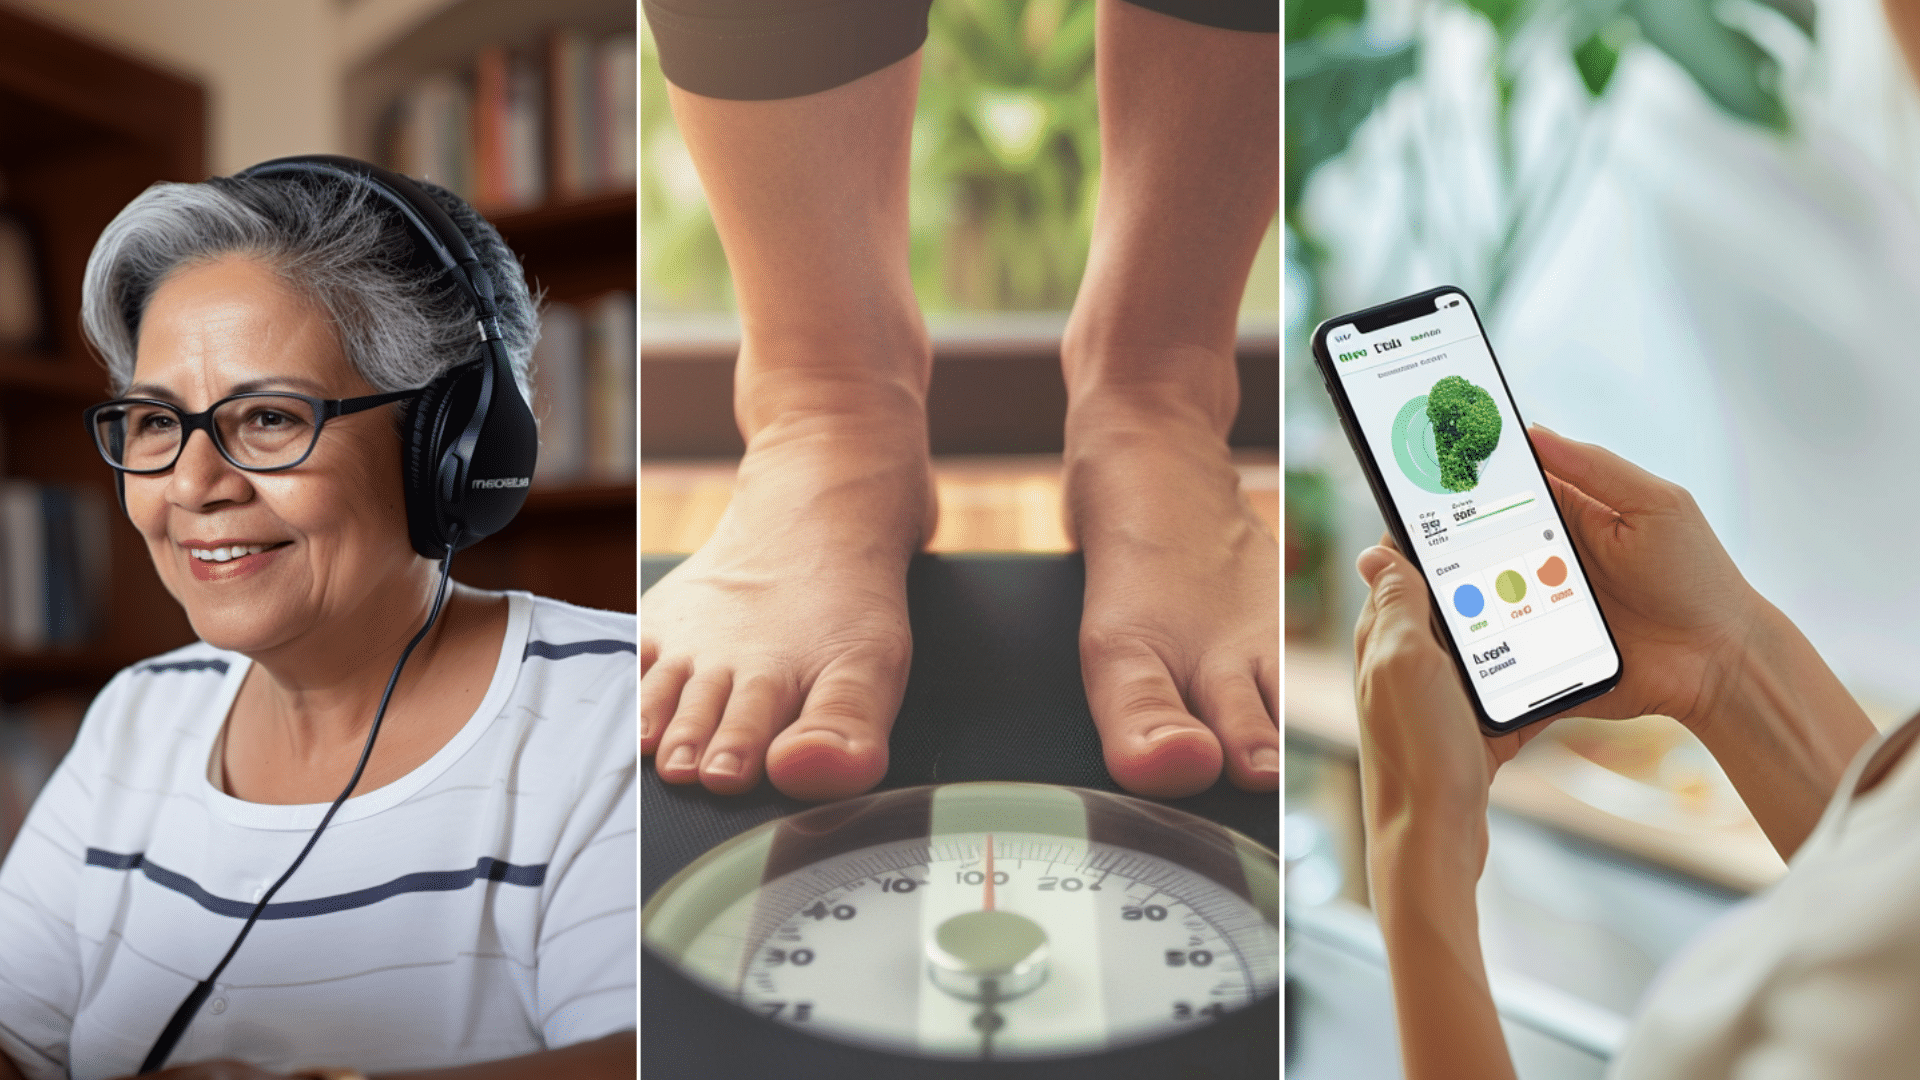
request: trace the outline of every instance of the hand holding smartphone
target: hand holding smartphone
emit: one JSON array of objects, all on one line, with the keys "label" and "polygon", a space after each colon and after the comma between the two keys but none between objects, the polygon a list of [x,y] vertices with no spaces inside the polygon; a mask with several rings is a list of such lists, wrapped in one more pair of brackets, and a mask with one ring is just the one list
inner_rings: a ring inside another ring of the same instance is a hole
[{"label": "hand holding smartphone", "polygon": [[1444,287],[1325,321],[1312,334],[1312,353],[1396,543],[1426,578],[1440,624],[1482,728],[1492,735],[1509,732],[1605,693],[1621,680],[1621,659],[1472,303],[1459,288]]}]

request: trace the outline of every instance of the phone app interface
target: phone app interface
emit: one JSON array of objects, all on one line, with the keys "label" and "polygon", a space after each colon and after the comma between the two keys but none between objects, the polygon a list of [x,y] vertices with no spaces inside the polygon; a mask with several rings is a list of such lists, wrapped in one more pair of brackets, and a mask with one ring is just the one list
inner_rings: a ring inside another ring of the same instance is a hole
[{"label": "phone app interface", "polygon": [[1330,330],[1325,343],[1369,446],[1488,716],[1501,724],[1616,671],[1618,661],[1471,306],[1458,292],[1439,295],[1434,312],[1367,333],[1348,323]]}]

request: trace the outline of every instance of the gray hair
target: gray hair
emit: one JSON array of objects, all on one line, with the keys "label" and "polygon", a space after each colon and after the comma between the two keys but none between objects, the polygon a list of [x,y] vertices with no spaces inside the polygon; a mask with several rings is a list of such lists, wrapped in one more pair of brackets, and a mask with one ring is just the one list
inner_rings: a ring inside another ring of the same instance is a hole
[{"label": "gray hair", "polygon": [[[87,263],[81,310],[84,333],[106,363],[116,395],[132,382],[141,318],[155,291],[174,271],[234,254],[261,261],[326,312],[350,365],[379,393],[423,386],[455,366],[484,355],[471,304],[441,270],[418,257],[413,239],[396,214],[362,184],[313,177],[256,179],[217,177],[201,183],[156,183],[127,205],[101,234]],[[497,231],[461,198],[430,182],[416,181],[453,219],[493,278],[503,334],[516,381],[529,402],[528,367],[538,333],[537,300],[530,295],[522,268]]]}]

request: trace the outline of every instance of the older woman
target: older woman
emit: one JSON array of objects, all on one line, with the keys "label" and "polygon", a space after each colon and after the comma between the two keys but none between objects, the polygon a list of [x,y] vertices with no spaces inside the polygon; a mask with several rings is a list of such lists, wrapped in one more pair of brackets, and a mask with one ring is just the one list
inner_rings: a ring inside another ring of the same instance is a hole
[{"label": "older woman", "polygon": [[[434,609],[442,567],[410,546],[401,463],[403,404],[356,401],[419,387],[482,354],[471,304],[419,256],[420,241],[367,185],[341,176],[244,177],[151,187],[106,229],[88,265],[83,321],[126,405],[111,414],[131,422],[101,448],[122,471],[125,510],[201,641],[120,672],[94,702],[74,747],[36,804],[0,875],[0,1077],[117,1077],[138,1069],[177,1006],[215,966],[353,776],[394,664]],[[341,1076],[423,1070],[444,1076],[630,1076],[634,1065],[634,617],[455,586],[399,676],[357,785],[212,985],[171,1055],[167,1077]],[[505,350],[521,392],[537,323],[522,273],[496,232],[455,196],[426,184],[496,282]],[[169,441],[161,457],[133,463],[133,439]]]}]

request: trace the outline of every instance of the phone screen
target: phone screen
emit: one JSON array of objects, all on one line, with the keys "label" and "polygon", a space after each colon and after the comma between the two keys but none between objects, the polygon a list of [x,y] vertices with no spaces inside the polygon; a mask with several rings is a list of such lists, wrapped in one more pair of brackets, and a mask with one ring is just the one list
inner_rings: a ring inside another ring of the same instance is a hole
[{"label": "phone screen", "polygon": [[1619,675],[1619,657],[1471,303],[1459,290],[1442,290],[1328,322],[1315,335],[1324,373],[1347,403],[1349,434],[1363,441],[1385,513],[1400,524],[1401,541],[1425,575],[1472,692],[1488,722],[1501,728],[1544,717],[1608,689]]}]

